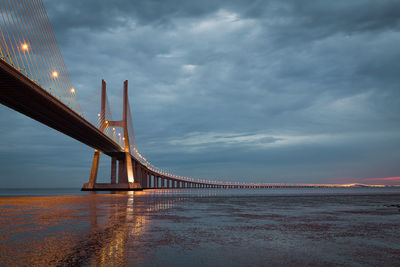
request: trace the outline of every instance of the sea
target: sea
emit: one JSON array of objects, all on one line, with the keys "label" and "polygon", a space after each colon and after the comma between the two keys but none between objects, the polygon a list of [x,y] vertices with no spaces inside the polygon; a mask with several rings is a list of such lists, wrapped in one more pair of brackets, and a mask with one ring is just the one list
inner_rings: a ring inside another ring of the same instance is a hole
[{"label": "sea", "polygon": [[166,189],[129,192],[83,192],[76,188],[0,189],[0,266],[218,266],[400,266],[400,187],[386,188],[280,188],[258,189]]}]

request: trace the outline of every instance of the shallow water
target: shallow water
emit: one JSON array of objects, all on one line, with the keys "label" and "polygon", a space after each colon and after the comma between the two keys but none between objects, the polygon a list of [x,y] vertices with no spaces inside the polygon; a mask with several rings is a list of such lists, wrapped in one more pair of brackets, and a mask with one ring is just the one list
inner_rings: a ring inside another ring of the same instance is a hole
[{"label": "shallow water", "polygon": [[[312,265],[329,266],[343,265],[348,266],[400,266],[400,210],[400,188],[312,188],[308,189],[255,189],[151,190],[140,192],[102,193],[88,193],[60,190],[8,192],[8,197],[0,197],[0,266],[27,265],[78,265],[121,266],[125,265],[146,266],[302,266]],[[1,195],[7,195],[3,189]]]}]

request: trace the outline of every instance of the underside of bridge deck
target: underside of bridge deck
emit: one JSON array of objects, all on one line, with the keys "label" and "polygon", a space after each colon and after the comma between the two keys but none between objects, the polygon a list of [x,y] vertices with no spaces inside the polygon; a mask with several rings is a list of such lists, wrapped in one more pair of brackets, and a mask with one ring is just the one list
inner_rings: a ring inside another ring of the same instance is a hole
[{"label": "underside of bridge deck", "polygon": [[121,147],[86,120],[67,106],[24,75],[9,64],[0,59],[0,103],[50,127],[67,135],[93,148],[108,154],[115,152],[121,152]]}]

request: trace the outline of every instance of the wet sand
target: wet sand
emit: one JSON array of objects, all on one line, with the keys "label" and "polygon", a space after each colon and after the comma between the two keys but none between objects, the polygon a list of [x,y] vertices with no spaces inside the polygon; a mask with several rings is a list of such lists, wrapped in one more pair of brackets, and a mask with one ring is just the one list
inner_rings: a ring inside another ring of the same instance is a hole
[{"label": "wet sand", "polygon": [[271,193],[271,189],[251,191],[209,189],[200,191],[194,190],[167,190],[102,194],[92,193],[64,196],[0,197],[0,266],[93,266],[278,266],[400,266],[400,209],[400,192],[340,191],[335,192],[282,190]]}]

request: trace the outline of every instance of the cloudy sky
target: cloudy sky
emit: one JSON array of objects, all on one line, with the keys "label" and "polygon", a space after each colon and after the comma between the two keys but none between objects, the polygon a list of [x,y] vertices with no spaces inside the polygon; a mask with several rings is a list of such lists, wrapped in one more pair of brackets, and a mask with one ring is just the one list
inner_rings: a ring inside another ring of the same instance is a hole
[{"label": "cloudy sky", "polygon": [[[105,1],[91,0],[46,1],[45,5],[86,117],[92,121],[99,109],[99,92],[102,77],[107,81],[109,97],[114,119],[121,116],[122,82],[129,79],[129,93],[138,148],[153,164],[180,175],[234,181],[296,183],[343,183],[400,184],[400,179],[377,180],[378,178],[400,177],[400,2],[396,0],[308,1],[287,0],[203,1],[181,0]],[[3,187],[79,187],[88,180],[93,150],[78,142],[1,105],[0,110],[0,177]],[[109,175],[109,158],[104,155],[99,179],[105,181]]]}]

